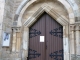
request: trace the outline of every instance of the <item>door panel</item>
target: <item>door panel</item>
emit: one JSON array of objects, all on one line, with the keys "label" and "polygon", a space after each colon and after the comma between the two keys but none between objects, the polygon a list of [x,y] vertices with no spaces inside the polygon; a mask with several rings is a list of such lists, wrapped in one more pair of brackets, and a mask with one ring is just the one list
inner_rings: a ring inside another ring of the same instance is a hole
[{"label": "door panel", "polygon": [[[45,12],[38,20],[37,22],[30,27],[29,36],[30,37],[29,40],[29,49],[28,56],[28,60],[63,60],[63,27],[52,18],[47,14]],[[44,42],[40,42],[40,36],[45,36],[45,41]]]},{"label": "door panel", "polygon": [[47,27],[46,32],[46,43],[47,47],[46,54],[46,60],[63,60],[63,50],[62,52],[63,46],[63,37],[62,39],[63,34],[63,30],[62,26],[58,23],[52,18],[48,15],[46,13],[46,29]]},{"label": "door panel", "polygon": [[[29,35],[30,35],[30,39],[29,39],[29,49],[32,49],[32,51],[34,50],[34,51],[36,51],[36,53],[32,52],[29,50],[29,57],[28,58],[29,60],[44,60],[45,57],[45,42],[40,42],[40,36],[45,36],[45,28],[44,28],[45,27],[45,15],[42,16],[35,24],[31,26]],[[38,53],[36,54],[36,53]]]}]

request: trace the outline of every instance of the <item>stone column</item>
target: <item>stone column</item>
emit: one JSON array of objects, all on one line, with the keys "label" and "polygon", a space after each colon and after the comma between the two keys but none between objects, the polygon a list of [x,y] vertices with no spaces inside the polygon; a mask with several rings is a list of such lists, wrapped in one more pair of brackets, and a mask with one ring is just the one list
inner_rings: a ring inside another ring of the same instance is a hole
[{"label": "stone column", "polygon": [[71,60],[75,60],[76,59],[75,56],[76,58],[75,51],[75,33],[74,29],[75,31],[75,27],[76,26],[72,25],[70,27],[70,48]]},{"label": "stone column", "polygon": [[29,28],[28,27],[24,27],[23,36],[23,40],[22,38],[23,43],[22,56],[22,60],[27,60],[28,54],[28,48],[29,36]]},{"label": "stone column", "polygon": [[20,27],[14,27],[12,28],[13,32],[13,36],[12,47],[12,52],[19,52],[20,50],[21,38],[21,34],[19,33],[21,33],[20,29],[21,31]]},{"label": "stone column", "polygon": [[15,28],[11,29],[13,30],[13,35],[12,46],[12,52],[15,52],[16,48],[16,29]]},{"label": "stone column", "polygon": [[69,44],[68,31],[68,26],[63,26],[63,41],[64,53],[64,60],[69,60],[69,54],[70,56],[69,51]]},{"label": "stone column", "polygon": [[76,60],[80,60],[80,34],[79,29],[80,31],[79,26],[80,25],[76,25],[75,29],[76,35],[75,33],[76,39],[76,49],[75,47],[76,51]]}]

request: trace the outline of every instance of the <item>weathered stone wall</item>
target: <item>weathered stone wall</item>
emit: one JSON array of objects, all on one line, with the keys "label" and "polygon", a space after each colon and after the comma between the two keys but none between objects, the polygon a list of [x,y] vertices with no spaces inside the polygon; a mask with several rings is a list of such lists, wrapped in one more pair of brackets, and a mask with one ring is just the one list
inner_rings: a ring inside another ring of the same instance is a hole
[{"label": "weathered stone wall", "polygon": [[15,2],[14,7],[14,13],[16,13],[16,11],[19,6],[23,0],[13,0],[15,1],[14,4]]},{"label": "weathered stone wall", "polygon": [[[4,8],[5,9],[1,11],[4,11],[3,16],[3,21],[2,25],[3,23],[2,28],[2,34],[3,36],[3,32],[7,32],[11,34],[12,33],[12,29],[11,28],[13,24],[14,16],[14,2],[16,1],[12,0],[5,0]],[[10,60],[8,59],[12,60],[16,60],[15,59],[14,57],[18,57],[16,55],[18,54],[11,54],[11,46],[9,47],[2,47],[2,45],[0,45],[1,46],[0,50],[1,48],[0,52],[1,54],[0,58],[1,56],[0,60]],[[1,39],[2,41],[2,38]],[[12,39],[11,40],[12,42]]]},{"label": "weathered stone wall", "polygon": [[75,1],[79,8],[80,8],[80,0],[75,0]]},{"label": "weathered stone wall", "polygon": [[[11,43],[9,47],[2,47],[2,43],[0,43],[0,60],[21,60],[19,57],[21,57],[21,54],[19,52],[20,51],[20,47],[21,45],[20,44],[21,42],[20,41],[22,40],[20,39],[21,37],[20,37],[20,32],[16,31],[16,28],[15,30],[17,35],[17,40],[15,40],[15,43],[17,41],[17,42],[15,46],[16,46],[16,51],[13,51],[12,47],[13,47],[14,41],[12,41],[13,40],[12,37],[16,39],[16,35],[13,34],[12,36],[12,32],[15,33],[13,32],[14,30],[12,31],[12,25],[13,25],[14,16],[17,9],[21,1],[19,0],[16,1],[16,0],[5,0],[0,2],[1,9],[0,12],[2,13],[0,15],[1,15],[0,24],[1,26],[0,26],[0,33],[1,33],[1,35],[0,35],[0,42],[2,42],[2,38],[1,37],[2,37],[3,32],[7,32],[11,34]],[[1,4],[3,4],[1,5]],[[4,25],[2,26],[2,25]],[[14,37],[15,36],[15,37]]]},{"label": "weathered stone wall", "polygon": [[13,9],[14,5],[14,0],[6,0],[5,3],[4,13],[3,24],[3,30],[7,32],[11,32],[11,28],[13,20],[13,11],[14,7]]},{"label": "weathered stone wall", "polygon": [[[3,24],[3,28],[5,31],[9,31],[10,32],[9,30],[11,30],[12,25],[13,25],[14,16],[18,7],[20,4],[22,0],[6,0],[5,2],[4,15]],[[5,21],[6,21],[6,22],[5,23]],[[9,29],[9,28],[10,28],[10,29]]]},{"label": "weathered stone wall", "polygon": [[1,60],[2,56],[1,58],[2,50],[2,25],[4,14],[4,12],[5,0],[0,0],[0,60]]},{"label": "weathered stone wall", "polygon": [[[66,31],[66,36],[70,37],[69,38],[69,42],[68,40],[69,43],[65,42],[67,43],[65,44],[69,44],[69,46],[67,45],[67,46],[63,45],[66,47],[68,46],[68,47],[69,51],[64,53],[68,54],[67,55],[66,59],[64,60],[80,60],[80,40],[79,42],[80,36],[79,38],[80,34],[80,22],[79,24],[80,17],[79,19],[80,13],[78,13],[80,10],[80,0],[67,0],[68,1],[72,1],[72,3],[68,3],[73,5],[72,6],[71,8],[70,6],[72,5],[65,6],[64,7],[64,3],[66,5],[68,4],[64,2],[66,1],[65,0],[61,1],[61,2],[60,4],[60,2],[56,0],[52,1],[54,0],[43,1],[45,0],[34,0],[30,1],[27,3],[26,4],[21,10],[18,20],[18,24],[20,21],[22,24],[26,24],[24,23],[28,20],[33,20],[38,19],[36,18],[40,16],[35,16],[38,14],[39,10],[39,8],[46,11],[48,13],[52,15],[51,16],[54,18],[54,14],[52,14],[50,13],[52,13],[51,11],[53,10],[59,14],[61,16],[56,19],[57,20],[63,21],[59,19],[62,17],[69,22],[68,26],[64,27],[65,28],[67,32]],[[16,15],[15,15],[18,8],[23,0],[0,0],[0,14],[1,12],[0,17],[1,15],[0,22],[0,43],[1,41],[0,46],[0,60],[25,60],[27,59],[28,47],[27,48],[28,44],[28,34],[29,30],[28,32],[29,29],[23,26],[21,28],[16,26],[17,27],[12,27],[14,19]],[[5,32],[3,31],[11,33],[12,35],[10,47],[2,47],[2,32]],[[75,8],[78,6],[78,9]],[[74,12],[71,9],[73,8]],[[73,1],[74,1],[76,2],[74,3]],[[38,12],[37,13],[37,14],[34,13]],[[75,17],[75,22],[74,20]],[[62,3],[63,3],[62,5],[61,3]],[[74,14],[74,17],[73,15]],[[30,18],[32,19],[29,19]]]}]

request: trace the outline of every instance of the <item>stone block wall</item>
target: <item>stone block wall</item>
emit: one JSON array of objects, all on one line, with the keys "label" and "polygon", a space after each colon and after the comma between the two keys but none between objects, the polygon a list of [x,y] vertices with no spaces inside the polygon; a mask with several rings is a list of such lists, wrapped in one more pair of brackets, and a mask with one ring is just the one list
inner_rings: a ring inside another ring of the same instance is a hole
[{"label": "stone block wall", "polygon": [[14,13],[16,13],[16,11],[19,6],[23,0],[14,0],[14,5],[15,3],[14,8]]},{"label": "stone block wall", "polygon": [[4,12],[3,25],[3,30],[7,32],[11,32],[11,26],[13,25],[12,21],[13,23],[13,13],[14,15],[13,11],[14,7],[13,9],[14,5],[14,0],[5,0],[5,2]]},{"label": "stone block wall", "polygon": [[3,23],[2,25],[4,14],[4,12],[5,0],[0,0],[0,60],[1,60],[2,56],[1,58],[2,52],[2,27]]},{"label": "stone block wall", "polygon": [[[3,32],[7,32],[11,34],[11,30],[12,32],[11,28],[13,24],[13,10],[14,4],[14,0],[5,0],[5,2],[4,6],[5,4],[4,9],[3,21],[2,24],[3,24],[2,27],[2,37],[3,37]],[[1,49],[2,49],[1,52],[1,60],[8,60],[10,56],[10,47],[4,47],[1,45],[2,46]],[[2,41],[3,38],[1,38]]]},{"label": "stone block wall", "polygon": [[9,32],[10,32],[11,28],[13,24],[14,16],[18,7],[20,4],[22,0],[5,0],[4,15],[3,22],[3,30]]},{"label": "stone block wall", "polygon": [[[2,37],[3,32],[7,32],[11,34],[13,37],[12,33],[12,28],[14,17],[15,14],[18,7],[22,0],[0,0],[0,14],[1,12],[0,17],[1,17],[0,20],[0,42],[2,42],[2,38],[3,36]],[[20,43],[21,39],[20,40],[21,36],[20,38],[20,32],[15,32],[17,33],[17,41],[16,39],[17,43],[15,45],[17,49],[15,49],[17,50],[13,52],[12,49],[13,43],[12,45],[13,41],[12,40],[13,40],[11,36],[11,42],[11,43],[9,47],[2,47],[2,43],[0,43],[0,60],[21,60],[21,54],[19,53],[20,49],[20,45],[21,41]],[[15,39],[16,37],[16,36],[14,37]],[[19,45],[18,43],[19,41]],[[19,33],[19,34],[18,35],[18,33]]]},{"label": "stone block wall", "polygon": [[[14,11],[15,11],[15,7],[14,6],[17,4],[15,2],[16,0],[3,0],[3,1],[0,0],[0,7],[1,9],[0,12],[1,13],[0,16],[2,17],[0,18],[0,24],[1,26],[0,26],[0,33],[1,35],[0,35],[0,42],[2,42],[2,37],[4,36],[2,34],[3,34],[3,32],[7,32],[10,33],[12,35],[12,25],[13,25],[14,16],[15,14]],[[20,57],[18,52],[12,52],[12,44],[10,44],[10,46],[9,47],[2,47],[2,43],[0,43],[0,60],[22,60],[19,57]],[[18,40],[20,40],[20,37],[19,36],[17,41],[20,42],[20,41],[18,41]],[[20,44],[17,44],[17,46],[20,46]],[[11,38],[11,43],[12,43],[12,38]],[[20,47],[19,50],[20,50]],[[18,49],[18,47],[17,48]]]},{"label": "stone block wall", "polygon": [[[22,31],[18,29],[21,29],[18,27],[17,26],[12,28],[13,23],[15,14],[17,9],[18,8],[20,4],[23,0],[0,0],[0,18],[1,16],[0,21],[0,60],[23,60],[21,59],[26,60],[27,53],[26,49],[29,49],[24,47],[26,47],[28,43],[27,42],[25,38],[23,42],[22,39],[22,38],[28,36],[27,34],[26,36],[25,30],[22,29]],[[70,47],[71,49],[69,54],[71,54],[70,56],[70,60],[80,60],[80,53],[79,55],[80,51],[79,53],[80,47],[79,49],[80,45],[80,40],[79,42],[80,37],[79,39],[80,33],[80,29],[78,29],[80,25],[80,24],[79,22],[77,26],[77,23],[76,23],[72,25],[69,24],[70,34],[69,32],[70,36],[69,34],[70,42],[69,40],[70,44]],[[29,8],[28,7],[22,16],[22,24],[36,12],[40,6],[43,6],[44,8],[45,4],[42,0],[41,0],[39,4],[39,1],[34,3],[32,3],[32,5],[28,6]],[[51,0],[50,0],[51,2],[48,1],[46,5],[47,5],[47,4],[51,6],[50,8],[56,9],[54,10],[62,16],[68,19],[69,22],[69,15],[64,7],[64,6],[59,3],[55,3],[57,2],[54,0],[54,2]],[[11,40],[11,44],[10,47],[2,47],[2,33],[4,32],[8,32],[12,34]],[[80,11],[80,0],[74,0],[78,7],[79,7],[78,11]],[[80,16],[80,13],[76,13],[75,16],[76,17]],[[80,18],[76,18],[78,19],[75,19],[76,20],[80,20]],[[24,32],[24,35],[21,33]],[[71,8],[69,11],[71,12]],[[74,16],[70,16],[71,18]],[[34,17],[33,19],[36,17],[32,16]],[[72,21],[73,19],[70,21],[74,22]],[[25,42],[24,43],[24,44],[21,43]],[[30,1],[28,4],[29,5]],[[22,28],[24,28],[23,26]]]}]

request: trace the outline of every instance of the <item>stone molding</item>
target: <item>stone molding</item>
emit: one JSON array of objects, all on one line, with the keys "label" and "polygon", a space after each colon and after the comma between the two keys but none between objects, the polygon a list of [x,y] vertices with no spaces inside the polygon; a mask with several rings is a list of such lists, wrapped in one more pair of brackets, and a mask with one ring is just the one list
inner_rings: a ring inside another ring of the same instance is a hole
[{"label": "stone molding", "polygon": [[[74,24],[75,23],[75,19],[73,10],[69,3],[67,1],[63,1],[66,3],[64,3],[59,0],[60,1],[62,5],[64,5],[69,15],[70,23],[70,24]],[[18,19],[17,23],[21,22],[22,17],[26,9],[33,3],[37,2],[37,0],[32,0],[28,2],[22,9],[21,11],[20,9],[20,13],[18,18],[16,19]],[[22,22],[21,24],[17,24],[20,26],[22,26]],[[68,6],[67,7],[67,5],[68,5]],[[48,9],[48,8],[47,7],[47,9]]]},{"label": "stone molding", "polygon": [[70,25],[70,30],[73,31],[80,31],[80,22],[76,23],[74,25]]},{"label": "stone molding", "polygon": [[29,19],[25,21],[23,25],[29,27],[38,19],[41,14],[45,12],[49,14],[51,16],[58,22],[62,25],[64,25],[62,26],[68,25],[69,21],[68,23],[68,19],[66,19],[58,14],[54,9],[45,4],[45,9],[44,6],[40,7]]}]

